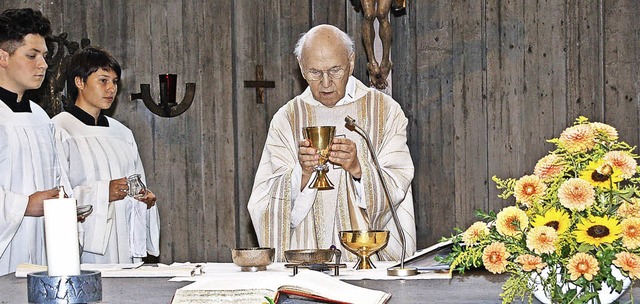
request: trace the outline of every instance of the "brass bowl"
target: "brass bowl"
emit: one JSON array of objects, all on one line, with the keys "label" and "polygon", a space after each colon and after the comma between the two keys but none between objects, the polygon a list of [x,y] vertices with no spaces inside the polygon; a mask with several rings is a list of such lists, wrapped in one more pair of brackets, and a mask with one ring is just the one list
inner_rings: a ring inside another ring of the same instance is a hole
[{"label": "brass bowl", "polygon": [[286,260],[291,263],[319,264],[331,262],[335,253],[335,249],[301,249],[299,250],[287,250],[284,252]]},{"label": "brass bowl", "polygon": [[262,271],[266,270],[268,265],[272,264],[274,262],[275,252],[275,248],[253,247],[246,248],[237,248],[231,250],[233,263],[241,267],[241,271],[246,272],[251,272]]},{"label": "brass bowl", "polygon": [[341,243],[344,248],[358,256],[358,261],[354,267],[357,269],[368,269],[375,268],[369,257],[374,253],[384,248],[388,244],[389,236],[389,231],[385,230],[352,230],[348,231],[340,231],[339,234]]}]

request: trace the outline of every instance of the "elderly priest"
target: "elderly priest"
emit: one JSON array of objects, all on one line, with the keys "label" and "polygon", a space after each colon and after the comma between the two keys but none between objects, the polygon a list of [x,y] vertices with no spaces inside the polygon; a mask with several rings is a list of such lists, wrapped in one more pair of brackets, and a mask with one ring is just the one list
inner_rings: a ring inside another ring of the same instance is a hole
[{"label": "elderly priest", "polygon": [[[391,219],[382,184],[364,140],[360,135],[347,129],[344,118],[349,115],[361,123],[372,139],[375,151],[390,190],[392,203],[397,209],[407,241],[407,254],[415,252],[415,223],[411,187],[414,169],[406,141],[407,119],[398,103],[388,96],[374,89],[369,88],[352,76],[355,60],[354,43],[348,35],[334,26],[320,24],[304,34],[297,43],[295,53],[303,76],[308,84],[308,88],[286,104],[276,113],[272,120],[248,205],[249,212],[261,246],[275,247],[277,260],[283,260],[283,251],[291,249],[325,249],[333,245],[340,247],[339,231],[381,229],[390,230],[389,245],[379,253],[382,259],[397,260],[402,255],[398,231]],[[336,126],[335,137],[330,148],[328,178],[335,185],[333,190],[310,189],[309,185],[315,174],[314,167],[318,162],[317,152],[303,136],[301,128],[311,126]],[[346,259],[353,260],[354,256],[349,254]]]}]

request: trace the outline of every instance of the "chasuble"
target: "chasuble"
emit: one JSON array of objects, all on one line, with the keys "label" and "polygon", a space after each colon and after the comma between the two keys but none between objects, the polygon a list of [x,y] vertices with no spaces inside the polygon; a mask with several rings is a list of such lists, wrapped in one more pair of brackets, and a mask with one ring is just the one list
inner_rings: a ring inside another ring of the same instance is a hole
[{"label": "chasuble", "polygon": [[[346,128],[345,118],[348,114],[368,133],[389,189],[392,202],[396,209],[405,234],[407,255],[413,254],[416,248],[414,211],[411,188],[414,168],[406,141],[407,120],[399,104],[389,96],[368,87],[353,77],[349,78],[345,97],[332,108],[328,108],[313,98],[309,88],[283,106],[272,119],[248,205],[248,209],[261,247],[275,247],[277,261],[284,261],[284,251],[292,249],[326,249],[333,245],[342,250],[345,260],[354,261],[356,257],[341,247],[338,232],[345,230],[361,230],[384,229],[390,231],[389,245],[379,253],[383,260],[400,260],[401,246],[399,235],[389,210],[381,181],[363,137]],[[336,136],[343,136],[355,142],[362,173],[361,179],[357,181],[345,170],[336,165],[329,164],[328,178],[334,185],[334,190],[322,190],[308,189],[308,185],[300,193],[301,168],[298,158],[298,142],[303,140],[302,127],[321,126],[336,126]]]}]

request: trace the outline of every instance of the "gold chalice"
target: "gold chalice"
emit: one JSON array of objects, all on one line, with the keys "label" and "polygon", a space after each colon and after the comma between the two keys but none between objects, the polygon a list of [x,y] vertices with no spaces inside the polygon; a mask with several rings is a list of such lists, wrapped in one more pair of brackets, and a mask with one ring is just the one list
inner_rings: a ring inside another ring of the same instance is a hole
[{"label": "gold chalice", "polygon": [[310,127],[304,127],[303,132],[304,138],[310,141],[311,146],[315,148],[320,156],[317,164],[314,168],[317,172],[317,173],[310,188],[315,188],[319,190],[327,190],[334,189],[332,184],[327,177],[326,174],[329,168],[326,163],[329,157],[329,148],[335,135],[335,126],[314,126]]},{"label": "gold chalice", "polygon": [[339,233],[341,245],[345,248],[358,256],[358,260],[354,268],[357,269],[371,269],[375,267],[369,257],[374,253],[384,248],[388,244],[389,236],[389,231],[385,230],[351,230],[349,231],[340,231]]}]

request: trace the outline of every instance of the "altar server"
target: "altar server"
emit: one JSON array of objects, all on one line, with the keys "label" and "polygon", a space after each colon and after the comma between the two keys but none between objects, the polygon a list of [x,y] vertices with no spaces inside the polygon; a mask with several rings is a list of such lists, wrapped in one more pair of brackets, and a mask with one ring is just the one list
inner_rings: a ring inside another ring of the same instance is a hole
[{"label": "altar server", "polygon": [[150,190],[138,200],[127,195],[128,186],[126,177],[136,174],[141,174],[143,181],[145,176],[143,167],[132,131],[115,119],[105,116],[102,111],[110,108],[115,99],[121,74],[121,67],[111,54],[99,48],[88,47],[71,56],[66,72],[68,94],[76,103],[53,118],[57,131],[58,156],[64,170],[68,175],[79,205],[93,205],[93,212],[82,225],[84,229],[83,248],[81,259],[83,263],[130,263],[139,261],[148,255],[159,256],[159,219],[155,195]]},{"label": "altar server", "polygon": [[60,180],[60,170],[56,160],[53,125],[44,110],[36,104],[23,98],[26,90],[39,88],[44,79],[47,66],[45,59],[47,49],[44,37],[50,33],[50,22],[41,12],[30,9],[9,9],[0,14],[0,276],[14,271],[19,263],[46,264],[46,255],[44,245],[43,217],[43,200],[57,197]]},{"label": "altar server", "polygon": [[[382,184],[363,138],[345,127],[345,117],[349,115],[368,132],[389,188],[392,204],[397,207],[398,215],[405,231],[408,255],[412,254],[416,249],[414,213],[411,188],[414,168],[406,141],[407,120],[399,104],[389,96],[367,86],[352,76],[355,60],[354,43],[348,35],[334,26],[320,24],[303,35],[298,42],[295,52],[302,74],[309,87],[282,107],[272,119],[248,206],[255,231],[261,247],[275,247],[277,260],[283,260],[283,251],[291,249],[326,249],[333,245],[340,247],[339,231],[348,230],[387,229],[391,234],[388,246],[380,252],[380,257],[389,260],[399,260],[402,251],[398,230],[391,219]],[[318,162],[317,152],[303,136],[302,128],[309,126],[336,126],[336,136],[330,149],[328,178],[334,183],[335,189],[319,191],[308,187],[314,176],[314,167]],[[348,254],[347,258],[353,260],[355,256]]]}]

